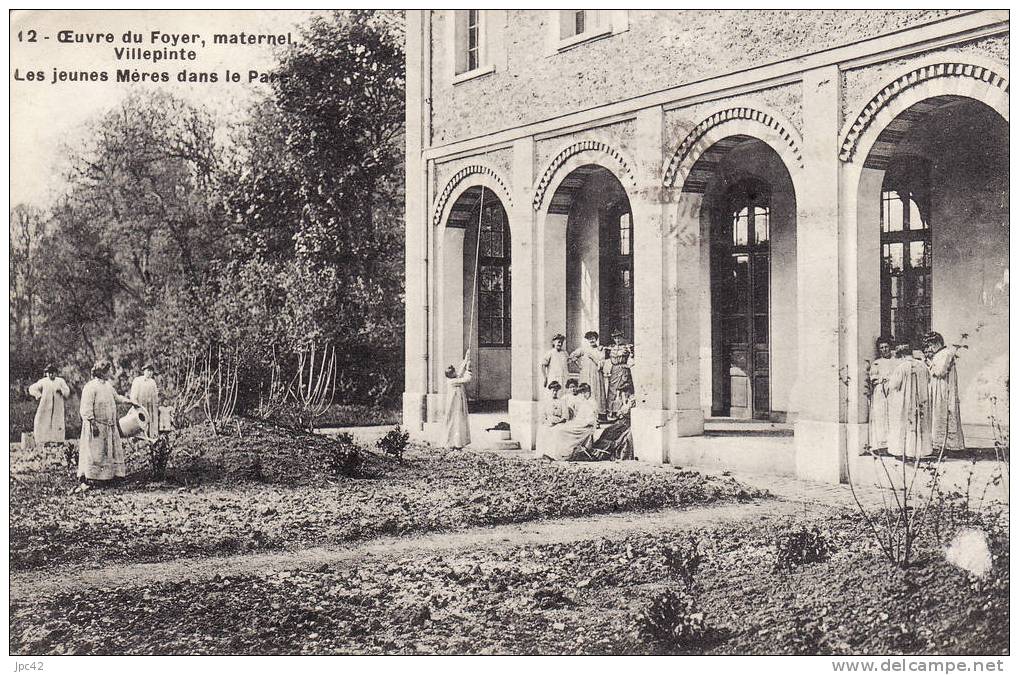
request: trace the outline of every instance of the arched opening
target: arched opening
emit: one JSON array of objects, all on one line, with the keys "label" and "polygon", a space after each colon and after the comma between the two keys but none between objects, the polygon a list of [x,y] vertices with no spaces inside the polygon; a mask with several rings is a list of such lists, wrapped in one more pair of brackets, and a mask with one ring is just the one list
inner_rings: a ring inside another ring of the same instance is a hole
[{"label": "arched opening", "polygon": [[701,359],[701,405],[707,416],[786,421],[794,409],[792,397],[797,369],[796,336],[796,215],[795,194],[791,177],[780,155],[768,144],[751,136],[735,135],[721,139],[709,147],[694,164],[683,185],[683,193],[701,193],[700,210],[701,246]]},{"label": "arched opening", "polygon": [[549,203],[546,225],[560,228],[564,237],[565,284],[561,290],[548,290],[564,294],[565,310],[563,329],[567,339],[567,348],[571,350],[581,345],[585,334],[592,330],[598,332],[603,343],[608,344],[612,331],[621,329],[627,341],[633,339],[634,270],[633,266],[634,232],[630,202],[622,185],[612,172],[594,163],[575,168],[560,183]]},{"label": "arched opening", "polygon": [[473,356],[474,377],[467,389],[471,400],[489,403],[495,409],[500,409],[511,396],[511,296],[512,280],[511,235],[506,211],[499,197],[487,187],[475,186],[464,191],[452,205],[444,228],[443,249],[443,269],[445,281],[441,297],[444,343],[442,349],[445,365],[459,363],[468,346]]},{"label": "arched opening", "polygon": [[910,341],[918,349],[921,336],[932,329],[942,334],[948,342],[964,342],[970,346],[960,357],[958,371],[961,413],[969,446],[987,445],[993,441],[987,421],[990,394],[1008,373],[1008,123],[988,105],[965,96],[947,95],[925,99],[902,111],[882,129],[865,159],[858,197],[858,227],[861,267],[861,345],[871,344],[879,333]]}]

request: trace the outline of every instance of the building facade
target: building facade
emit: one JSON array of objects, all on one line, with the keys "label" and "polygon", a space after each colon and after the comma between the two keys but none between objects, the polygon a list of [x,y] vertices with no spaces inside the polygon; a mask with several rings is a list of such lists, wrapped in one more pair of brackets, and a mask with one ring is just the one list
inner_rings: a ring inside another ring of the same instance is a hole
[{"label": "building facade", "polygon": [[809,11],[447,10],[407,12],[406,369],[404,424],[419,437],[444,416],[444,370],[470,347],[476,375],[469,394],[477,400],[505,401],[514,439],[533,448],[543,381],[538,363],[553,333],[564,333],[570,350],[592,329],[604,337],[618,327],[633,343],[637,406],[632,413],[635,453],[643,461],[686,464],[703,457],[706,420],[765,420],[793,430],[786,448],[763,450],[768,470],[834,482],[845,480],[853,457],[868,446],[867,374],[879,334],[914,340],[931,328],[969,345],[959,363],[962,412],[971,445],[988,441],[988,398],[1008,367],[1008,11]]}]

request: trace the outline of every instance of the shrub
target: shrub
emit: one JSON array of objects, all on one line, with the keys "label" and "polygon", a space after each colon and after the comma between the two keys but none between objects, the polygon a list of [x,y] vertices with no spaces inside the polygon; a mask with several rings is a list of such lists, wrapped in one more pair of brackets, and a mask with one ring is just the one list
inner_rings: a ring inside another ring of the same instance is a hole
[{"label": "shrub", "polygon": [[153,480],[162,481],[166,479],[166,471],[172,452],[172,443],[169,434],[163,434],[154,441],[147,444],[148,448],[149,458]]},{"label": "shrub", "polygon": [[328,469],[333,475],[351,477],[357,477],[365,461],[364,451],[349,433],[340,433],[335,439],[329,450],[327,462]]},{"label": "shrub", "polygon": [[675,544],[667,546],[664,550],[664,559],[665,565],[670,574],[683,582],[688,589],[692,587],[695,575],[703,559],[700,548],[700,541],[692,535],[685,544]]},{"label": "shrub", "polygon": [[409,437],[409,433],[405,431],[402,428],[398,427],[391,430],[383,437],[377,441],[377,449],[387,455],[395,457],[398,461],[402,462],[402,457],[408,443]]},{"label": "shrub", "polygon": [[832,552],[833,546],[816,525],[810,529],[801,524],[800,528],[778,534],[775,543],[777,551],[776,569],[790,569],[804,565],[827,560]]},{"label": "shrub", "polygon": [[658,593],[638,616],[636,621],[637,633],[640,638],[653,640],[669,647],[684,649],[694,648],[702,644],[708,635],[704,612],[699,608],[693,596],[689,592],[669,589]]}]

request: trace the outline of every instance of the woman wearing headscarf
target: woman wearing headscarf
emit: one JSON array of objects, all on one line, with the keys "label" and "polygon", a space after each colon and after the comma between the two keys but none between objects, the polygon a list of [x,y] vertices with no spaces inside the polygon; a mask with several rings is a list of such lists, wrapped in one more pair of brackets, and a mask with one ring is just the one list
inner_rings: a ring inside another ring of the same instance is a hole
[{"label": "woman wearing headscarf", "polygon": [[87,490],[92,481],[108,481],[126,476],[125,455],[118,425],[117,403],[128,404],[134,407],[139,407],[137,403],[116,393],[112,384],[108,379],[111,368],[107,361],[101,360],[95,363],[91,370],[92,379],[84,386],[81,396],[80,412],[82,428],[80,437],[78,475],[80,482],[79,491]]}]

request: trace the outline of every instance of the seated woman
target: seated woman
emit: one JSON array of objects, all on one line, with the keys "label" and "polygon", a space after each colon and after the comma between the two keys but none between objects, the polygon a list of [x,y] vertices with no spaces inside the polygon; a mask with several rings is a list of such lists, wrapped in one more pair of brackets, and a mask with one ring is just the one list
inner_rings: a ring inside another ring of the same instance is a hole
[{"label": "seated woman", "polygon": [[558,435],[558,429],[569,421],[569,409],[565,402],[560,396],[561,387],[558,381],[554,380],[547,385],[548,395],[542,403],[541,416],[541,422],[537,432],[536,445],[536,456],[551,459],[567,459],[570,455],[561,456],[561,446]]},{"label": "seated woman", "polygon": [[590,386],[586,383],[581,383],[577,388],[577,393],[574,399],[573,414],[568,422],[564,424],[559,432],[563,443],[571,448],[569,459],[573,461],[589,461],[594,459],[590,452],[594,439],[594,435],[598,427],[598,413]]},{"label": "seated woman", "polygon": [[632,395],[626,394],[619,401],[619,416],[601,435],[593,445],[590,454],[597,460],[633,459],[633,445],[630,420],[630,411],[636,402]]}]

